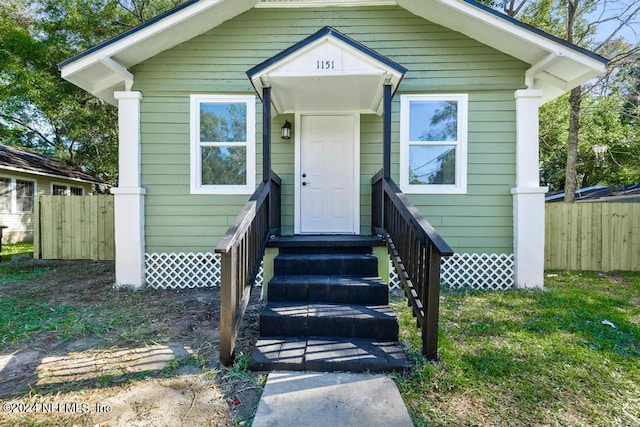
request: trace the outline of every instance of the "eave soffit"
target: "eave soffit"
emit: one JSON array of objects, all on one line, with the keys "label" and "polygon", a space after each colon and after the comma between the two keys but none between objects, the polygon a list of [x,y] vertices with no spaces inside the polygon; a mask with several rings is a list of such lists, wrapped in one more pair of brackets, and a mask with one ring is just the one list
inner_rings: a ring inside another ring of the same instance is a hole
[{"label": "eave soffit", "polygon": [[[203,33],[252,8],[269,7],[335,7],[397,5],[420,17],[466,35],[498,50],[532,65],[527,82],[527,87],[546,90],[545,98],[550,99],[592,78],[605,71],[607,60],[587,50],[574,46],[488,8],[472,0],[234,0],[191,0],[152,20],[59,64],[63,78],[112,104],[117,104],[112,92],[131,88],[133,76],[127,71],[130,67]],[[548,61],[551,54],[554,58]]]}]

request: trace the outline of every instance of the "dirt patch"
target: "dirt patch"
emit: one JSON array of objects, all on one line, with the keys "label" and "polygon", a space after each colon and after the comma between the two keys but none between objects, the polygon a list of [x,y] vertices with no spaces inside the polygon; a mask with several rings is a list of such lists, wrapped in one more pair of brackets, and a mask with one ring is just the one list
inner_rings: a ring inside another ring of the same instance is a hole
[{"label": "dirt patch", "polygon": [[[22,261],[15,264],[15,274],[0,275],[0,301],[18,314],[13,329],[5,327],[0,343],[0,426],[29,424],[60,425],[168,426],[235,425],[249,422],[255,411],[265,378],[246,371],[246,358],[257,339],[257,318],[262,307],[254,291],[237,344],[238,363],[230,368],[219,365],[219,288],[213,288],[172,291],[147,289],[136,291],[114,288],[114,263],[83,261],[74,262]],[[11,271],[5,262],[2,272]]]},{"label": "dirt patch", "polygon": [[612,284],[619,285],[631,285],[631,282],[621,275],[614,272],[603,272],[598,274],[600,275],[600,276],[605,278],[611,282]]}]

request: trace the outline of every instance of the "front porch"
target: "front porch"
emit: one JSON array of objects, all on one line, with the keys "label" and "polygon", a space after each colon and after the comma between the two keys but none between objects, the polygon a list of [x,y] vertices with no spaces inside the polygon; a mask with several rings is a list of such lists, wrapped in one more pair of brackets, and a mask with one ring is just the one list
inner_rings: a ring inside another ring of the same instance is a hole
[{"label": "front porch", "polygon": [[[330,27],[326,28],[246,72],[263,103],[263,181],[215,250],[222,256],[220,359],[225,365],[233,362],[236,335],[266,247],[271,244],[279,248],[279,254],[273,258],[273,276],[268,285],[269,304],[261,318],[261,339],[251,360],[255,369],[384,370],[400,369],[409,365],[398,343],[398,321],[388,307],[388,286],[378,275],[379,261],[372,253],[372,247],[382,245],[386,247],[422,333],[424,355],[434,361],[437,357],[437,339],[441,258],[453,255],[453,251],[403,194],[391,178],[391,130],[392,98],[407,69]],[[271,125],[272,109],[278,114],[295,113],[299,129],[296,133],[294,178],[295,234],[325,234],[319,237],[273,238],[281,234],[281,180],[271,168]],[[360,115],[382,114],[382,169],[371,179],[371,236],[359,236],[360,201]]]},{"label": "front porch", "polygon": [[[273,277],[268,283],[267,298],[273,303],[261,317],[261,341],[251,362],[256,369],[272,369],[371,370],[384,371],[407,367],[407,362],[397,342],[398,335],[397,320],[388,308],[388,285],[380,279],[378,259],[373,253],[373,246],[386,247],[422,333],[424,355],[431,360],[437,359],[437,340],[441,259],[452,255],[453,251],[402,193],[394,182],[381,171],[372,180],[372,236],[333,235],[280,237],[280,179],[272,172],[253,195],[216,249],[221,257],[221,361],[227,365],[233,362],[237,333],[267,246],[278,247],[279,253],[273,259]],[[344,361],[355,360],[360,368]]]},{"label": "front porch", "polygon": [[[250,360],[250,367],[255,370],[307,370],[322,371],[381,372],[409,368],[410,363],[398,341],[398,321],[389,306],[389,287],[380,276],[385,275],[386,243],[380,236],[351,236],[317,235],[308,236],[274,237],[267,244],[269,250],[277,253],[264,262],[273,263],[273,276],[268,282],[266,293],[268,304],[260,317],[260,338]],[[381,252],[377,249],[383,249],[381,260],[377,259]]]}]

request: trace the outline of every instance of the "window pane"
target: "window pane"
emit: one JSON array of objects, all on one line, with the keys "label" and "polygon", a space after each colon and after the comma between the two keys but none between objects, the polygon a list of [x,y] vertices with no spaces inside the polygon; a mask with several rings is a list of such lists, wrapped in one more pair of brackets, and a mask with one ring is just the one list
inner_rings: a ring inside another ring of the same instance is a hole
[{"label": "window pane", "polygon": [[52,187],[52,195],[66,195],[67,186],[58,185],[55,185],[55,183]]},{"label": "window pane", "polygon": [[201,147],[202,163],[202,185],[246,185],[246,147],[232,146],[234,147]]},{"label": "window pane", "polygon": [[70,187],[70,189],[71,195],[80,196],[84,195],[83,194],[83,188],[75,187]]},{"label": "window pane", "polygon": [[455,162],[456,150],[454,146],[437,146],[439,145],[419,146],[413,145],[409,147],[409,184],[415,185],[428,184],[446,184],[455,185]]},{"label": "window pane", "polygon": [[5,212],[7,213],[11,211],[11,180],[8,178],[0,178],[0,212]]},{"label": "window pane", "polygon": [[246,133],[246,113],[247,108],[246,103],[200,103],[200,142],[246,142],[247,138]]},{"label": "window pane", "polygon": [[16,180],[16,192],[17,212],[33,212],[34,198],[34,186],[33,182],[22,181]]},{"label": "window pane", "polygon": [[458,139],[457,132],[457,114],[458,106],[457,101],[410,101],[409,134],[409,141],[455,141]]}]

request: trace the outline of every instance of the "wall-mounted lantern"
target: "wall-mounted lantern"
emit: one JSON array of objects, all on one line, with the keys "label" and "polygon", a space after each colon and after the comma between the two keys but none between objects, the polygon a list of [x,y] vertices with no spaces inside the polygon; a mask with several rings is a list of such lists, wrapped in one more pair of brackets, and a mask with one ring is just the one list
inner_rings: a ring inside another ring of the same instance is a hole
[{"label": "wall-mounted lantern", "polygon": [[282,126],[281,131],[281,138],[286,140],[290,139],[291,135],[291,124],[286,120],[285,119],[285,124]]}]

